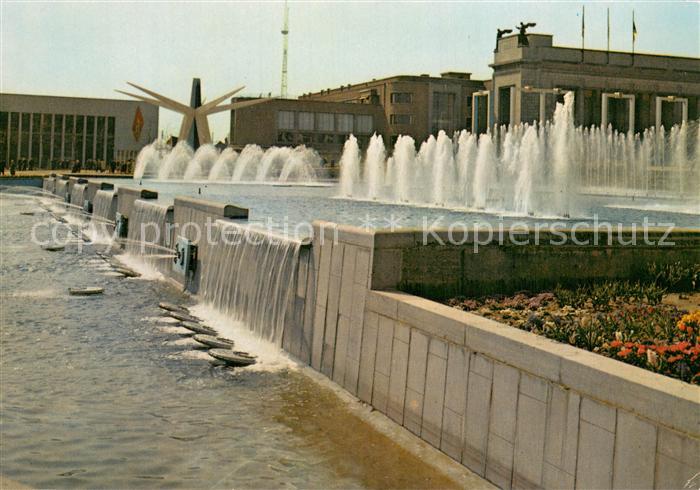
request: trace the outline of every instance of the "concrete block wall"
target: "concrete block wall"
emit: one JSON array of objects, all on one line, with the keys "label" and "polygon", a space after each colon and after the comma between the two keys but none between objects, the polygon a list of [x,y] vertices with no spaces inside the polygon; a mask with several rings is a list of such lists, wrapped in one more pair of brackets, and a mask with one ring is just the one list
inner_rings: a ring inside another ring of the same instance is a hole
[{"label": "concrete block wall", "polygon": [[[578,245],[571,242],[563,245],[550,245],[550,240],[558,241],[559,237],[543,232],[539,234],[539,246],[533,232],[523,232],[516,239],[522,242],[529,240],[529,245],[518,245],[510,243],[506,235],[504,245],[495,240],[487,245],[477,245],[478,254],[474,252],[474,243],[485,243],[488,237],[487,233],[465,235],[455,232],[451,237],[456,244],[449,244],[447,232],[424,235],[423,231],[376,232],[375,237],[375,267],[372,273],[372,287],[376,289],[394,288],[436,299],[444,299],[461,294],[473,294],[510,293],[526,289],[533,291],[551,288],[557,285],[572,286],[594,281],[615,279],[632,280],[645,276],[648,265],[655,262],[666,264],[678,262],[689,265],[700,263],[700,232],[689,230],[676,230],[664,239],[666,243],[673,242],[673,246],[644,245],[642,230],[637,230],[637,243],[633,246],[617,245],[617,232],[613,232],[612,245],[608,245],[608,236],[604,228],[599,234],[597,245],[592,231],[580,229],[575,236],[582,242],[589,241],[588,245]],[[665,234],[667,230],[655,229],[647,232],[648,239],[656,244]],[[628,229],[623,236],[625,243],[632,243]]]},{"label": "concrete block wall", "polygon": [[111,183],[103,182],[96,180],[88,180],[84,198],[85,199],[93,203],[95,195],[98,190],[113,190],[115,186]]},{"label": "concrete block wall", "polygon": [[48,177],[43,179],[42,189],[47,192],[54,193],[56,192],[56,177]]},{"label": "concrete block wall", "polygon": [[62,199],[66,199],[65,198],[67,192],[68,184],[68,180],[61,178],[56,178],[54,185],[54,193]]},{"label": "concrete block wall", "polygon": [[[484,478],[503,488],[679,488],[700,471],[700,388],[693,386],[436,303],[404,293],[384,291],[368,291],[366,301],[363,354],[360,370],[363,375],[363,388],[357,396]],[[380,335],[375,326],[386,325]]]},{"label": "concrete block wall", "polygon": [[[110,230],[114,222],[115,222],[117,209],[118,209],[118,196],[116,192],[112,193],[111,203],[110,207],[105,216],[97,216],[107,221],[110,226]],[[97,215],[96,210],[93,208],[94,215]],[[94,195],[93,197],[93,205],[94,203]],[[97,193],[95,191],[95,196]]]},{"label": "concrete block wall", "polygon": [[71,205],[76,206],[81,209],[82,209],[83,204],[85,196],[87,184],[85,183],[77,183],[72,187],[71,196]]},{"label": "concrete block wall", "polygon": [[135,200],[140,199],[148,200],[149,199],[158,199],[158,192],[140,188],[120,186],[117,190],[117,194],[118,198],[117,203],[117,212],[127,217],[129,216]]},{"label": "concrete block wall", "polygon": [[303,311],[287,323],[283,348],[379,411],[478,474],[503,488],[680,488],[700,470],[700,388],[526,332],[419,297],[395,291],[380,291],[399,284],[406,256],[395,252],[404,247],[415,247],[416,234],[373,232],[317,221],[312,251],[303,256],[296,287],[298,300],[303,297]]}]

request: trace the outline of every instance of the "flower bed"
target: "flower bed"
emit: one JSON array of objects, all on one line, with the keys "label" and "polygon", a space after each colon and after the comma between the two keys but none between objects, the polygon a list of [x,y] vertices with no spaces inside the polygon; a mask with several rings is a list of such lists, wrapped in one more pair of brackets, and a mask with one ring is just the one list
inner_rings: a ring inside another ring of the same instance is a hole
[{"label": "flower bed", "polygon": [[471,312],[559,341],[694,384],[700,384],[700,309],[691,313],[678,307],[664,302],[665,291],[655,285],[623,282],[610,282],[571,290],[559,289],[538,294],[520,293],[513,296],[497,296],[477,299],[455,298],[447,301],[448,305]]}]

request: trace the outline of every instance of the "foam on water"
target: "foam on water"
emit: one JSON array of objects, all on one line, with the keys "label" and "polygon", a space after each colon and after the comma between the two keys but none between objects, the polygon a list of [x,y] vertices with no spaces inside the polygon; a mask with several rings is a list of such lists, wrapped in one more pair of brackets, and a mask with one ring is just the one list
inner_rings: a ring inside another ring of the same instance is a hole
[{"label": "foam on water", "polygon": [[248,352],[257,356],[256,364],[246,367],[245,371],[267,371],[272,372],[296,367],[296,363],[273,342],[265,340],[249,329],[245,323],[233,320],[229,315],[223,313],[209,303],[201,302],[190,308],[191,313],[200,318],[209,326],[215,329],[220,336],[233,340],[235,344],[234,350]]},{"label": "foam on water", "polygon": [[117,260],[127,267],[139,273],[141,277],[134,278],[132,279],[153,280],[157,280],[161,281],[165,280],[165,276],[152,264],[148,263],[140,256],[129,253],[124,253],[114,256]]}]

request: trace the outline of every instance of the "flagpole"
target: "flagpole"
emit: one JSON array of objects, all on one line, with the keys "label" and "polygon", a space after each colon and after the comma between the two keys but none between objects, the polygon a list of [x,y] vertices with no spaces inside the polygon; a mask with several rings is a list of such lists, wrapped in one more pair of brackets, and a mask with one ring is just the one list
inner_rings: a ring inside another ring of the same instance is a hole
[{"label": "flagpole", "polygon": [[584,62],[585,44],[585,5],[583,5],[582,8],[582,16],[581,33],[582,37],[581,52],[581,60],[582,64]]},{"label": "flagpole", "polygon": [[609,64],[610,46],[610,10],[608,6],[607,11],[607,48],[606,59],[607,64]]}]

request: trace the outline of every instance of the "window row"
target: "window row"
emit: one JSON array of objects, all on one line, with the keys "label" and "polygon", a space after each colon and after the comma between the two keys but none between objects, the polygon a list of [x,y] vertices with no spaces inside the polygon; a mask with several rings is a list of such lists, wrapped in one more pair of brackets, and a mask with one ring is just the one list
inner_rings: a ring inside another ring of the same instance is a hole
[{"label": "window row", "polygon": [[279,130],[287,130],[314,131],[366,134],[372,133],[374,129],[373,122],[373,117],[370,115],[362,115],[344,114],[286,111],[278,111],[277,116],[277,126]]},{"label": "window row", "polygon": [[115,133],[115,118],[107,116],[88,116],[68,114],[59,114],[0,112],[0,159],[6,162],[25,160],[41,165],[51,161],[74,160],[84,161],[93,160],[111,162],[114,157]]},{"label": "window row", "polygon": [[407,103],[412,103],[412,93],[408,92],[392,92],[390,98],[392,104]]},{"label": "window row", "polygon": [[395,125],[408,125],[413,124],[414,116],[410,114],[390,114],[390,124]]}]

